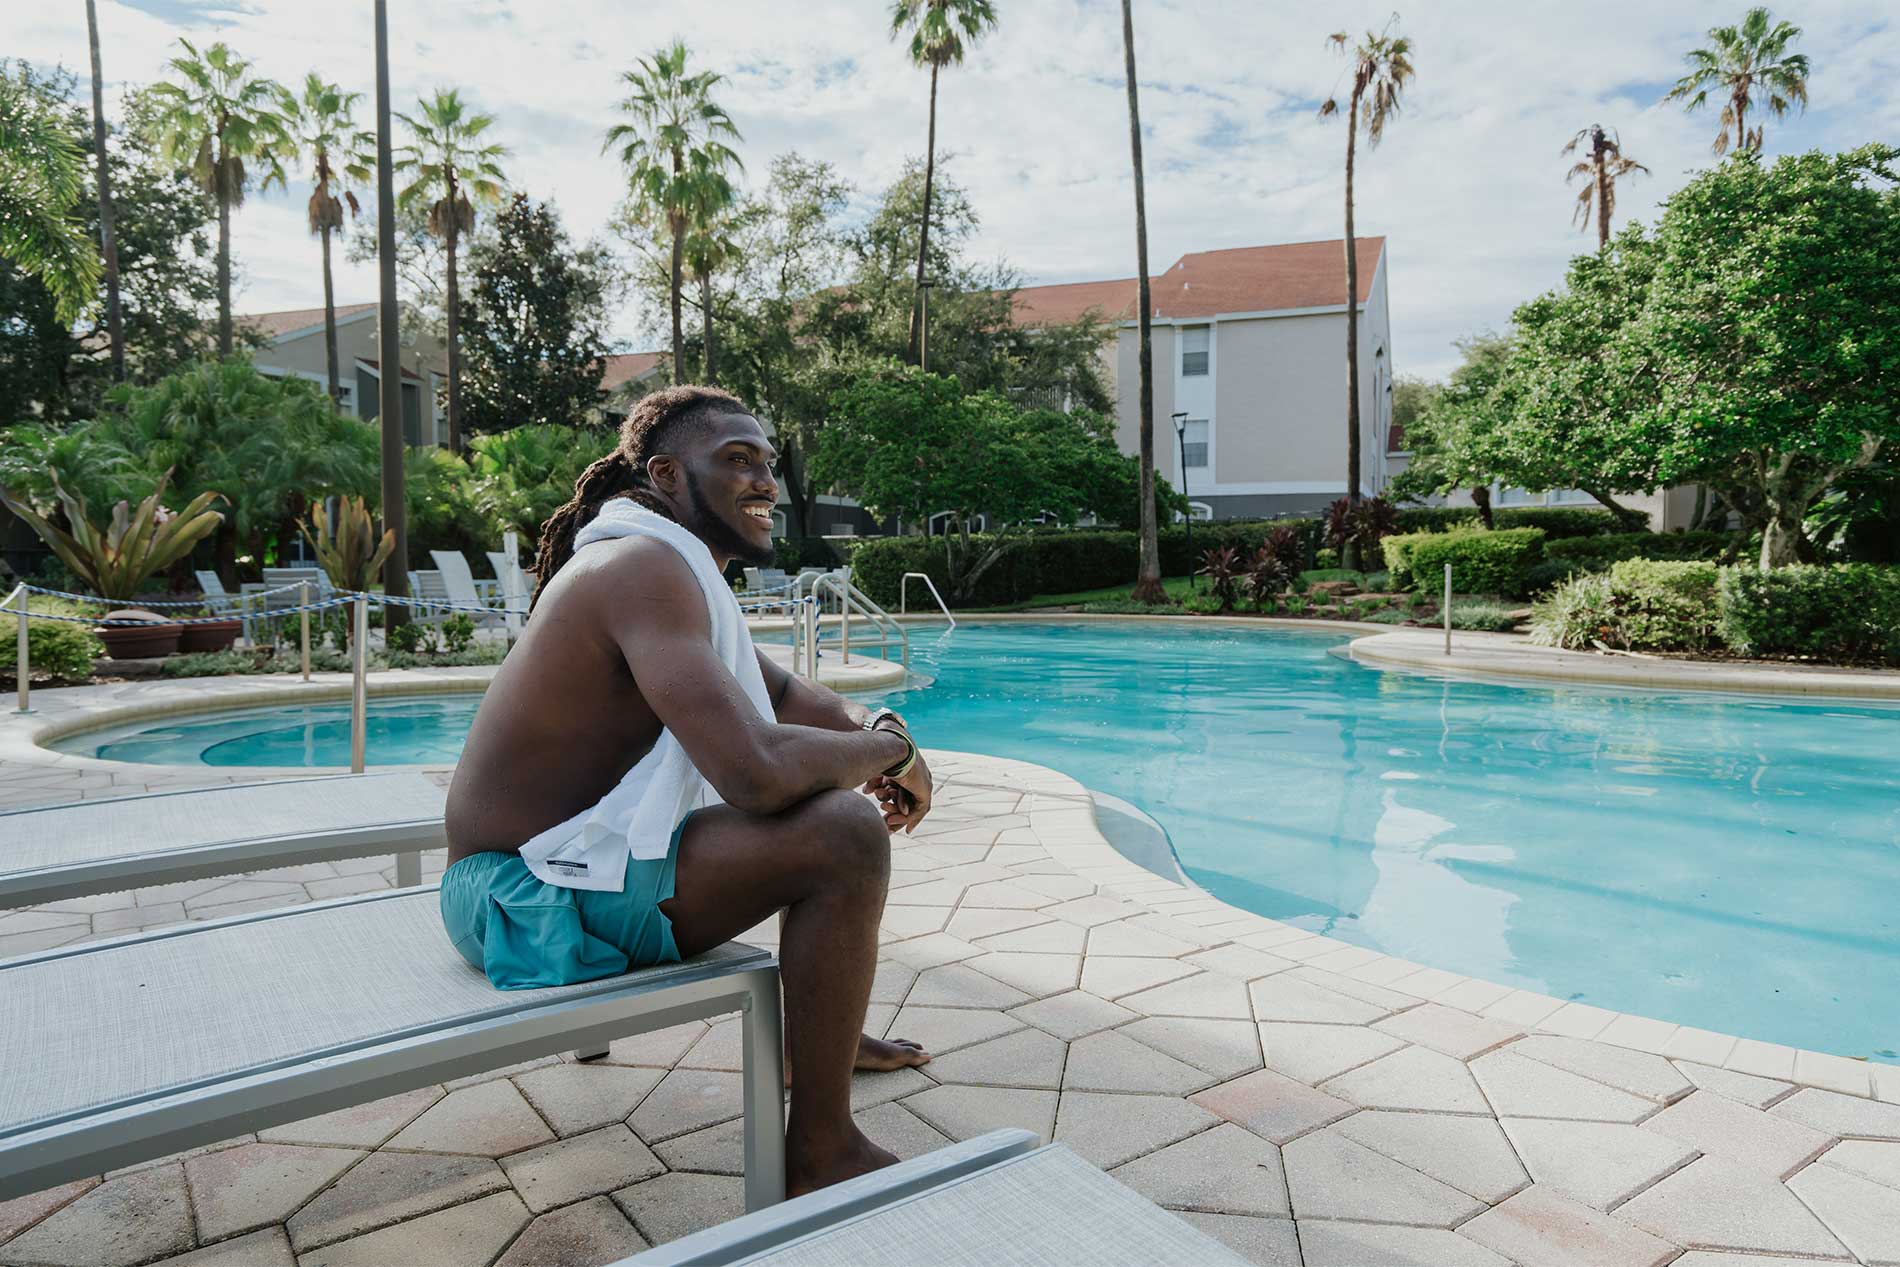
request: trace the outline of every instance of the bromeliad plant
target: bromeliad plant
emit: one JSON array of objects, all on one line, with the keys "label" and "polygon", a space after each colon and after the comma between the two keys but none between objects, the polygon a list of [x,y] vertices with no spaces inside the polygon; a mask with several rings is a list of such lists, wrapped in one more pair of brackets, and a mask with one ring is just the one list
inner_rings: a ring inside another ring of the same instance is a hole
[{"label": "bromeliad plant", "polygon": [[1210,578],[1214,595],[1219,601],[1221,613],[1231,612],[1245,571],[1238,552],[1232,547],[1209,548],[1204,554],[1198,574]]},{"label": "bromeliad plant", "polygon": [[385,530],[379,541],[375,536],[373,522],[363,498],[346,496],[337,499],[337,510],[334,518],[323,503],[312,506],[308,514],[309,526],[299,525],[299,532],[310,545],[326,575],[339,590],[365,592],[393,551],[395,542],[393,530]]},{"label": "bromeliad plant", "polygon": [[134,510],[126,499],[117,502],[106,525],[94,524],[85,497],[68,494],[54,475],[53,488],[72,530],[61,530],[10,490],[0,489],[0,502],[29,525],[77,576],[103,598],[122,604],[135,598],[147,580],[188,555],[198,542],[216,532],[224,517],[209,507],[222,498],[215,492],[203,492],[175,514],[165,508],[161,501],[171,474],[168,470],[151,493]]}]

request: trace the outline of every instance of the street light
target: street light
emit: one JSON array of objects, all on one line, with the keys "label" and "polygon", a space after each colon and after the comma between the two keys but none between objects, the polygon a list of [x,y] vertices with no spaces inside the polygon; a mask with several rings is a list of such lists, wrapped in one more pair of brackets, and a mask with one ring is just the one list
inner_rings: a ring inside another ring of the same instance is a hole
[{"label": "street light", "polygon": [[[376,94],[376,147],[379,293],[378,312],[380,457],[384,526],[393,536],[394,544],[384,569],[384,594],[396,597],[406,596],[408,550],[404,474],[405,442],[401,393],[401,352],[395,264],[395,210],[391,126],[391,103],[386,0],[374,0]],[[384,608],[385,630],[407,622],[408,610],[400,605]]]},{"label": "street light", "polygon": [[[1171,420],[1177,433],[1180,461],[1181,492],[1183,496],[1187,496],[1187,468],[1185,452],[1185,425],[1189,414],[1185,411],[1179,411],[1171,414]],[[1197,590],[1194,578],[1195,572],[1192,545],[1192,528],[1193,510],[1191,502],[1185,515],[1186,535],[1186,543],[1190,572],[1190,587]]]}]

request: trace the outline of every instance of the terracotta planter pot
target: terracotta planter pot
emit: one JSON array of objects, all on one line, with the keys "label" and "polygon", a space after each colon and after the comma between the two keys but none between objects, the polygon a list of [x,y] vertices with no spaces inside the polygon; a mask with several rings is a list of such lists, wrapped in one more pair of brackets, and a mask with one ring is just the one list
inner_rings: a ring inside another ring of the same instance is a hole
[{"label": "terracotta planter pot", "polygon": [[170,622],[152,612],[138,609],[125,609],[106,613],[106,620],[139,620],[146,623],[136,624],[101,625],[95,631],[106,647],[108,656],[115,659],[133,659],[165,657],[176,651],[185,626]]},{"label": "terracotta planter pot", "polygon": [[183,625],[177,649],[184,653],[225,651],[231,649],[242,630],[242,620],[231,619],[212,622]]}]

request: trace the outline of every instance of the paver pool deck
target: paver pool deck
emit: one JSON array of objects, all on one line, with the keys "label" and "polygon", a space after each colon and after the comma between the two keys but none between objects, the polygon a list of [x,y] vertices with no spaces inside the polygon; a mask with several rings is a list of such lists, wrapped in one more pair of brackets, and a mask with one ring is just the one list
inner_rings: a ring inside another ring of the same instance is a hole
[{"label": "paver pool deck", "polygon": [[[1004,1125],[1054,1138],[1262,1264],[1677,1264],[1900,1263],[1900,1070],[1616,1014],[1405,962],[1243,912],[1129,863],[1103,841],[1085,788],[1041,766],[935,751],[939,807],[916,837],[898,837],[869,1029],[919,1039],[938,1057],[924,1069],[857,1077],[855,1104],[865,1131],[904,1156]],[[543,1060],[239,1138],[215,1147],[0,1204],[0,1264],[571,1264],[588,1267],[728,1218],[740,1211],[738,1030],[732,1019],[617,1042],[604,1063]],[[166,886],[0,914],[0,955],[390,886],[393,859],[366,859]],[[23,745],[21,737],[66,715],[163,704],[172,693],[240,692],[247,684],[153,683],[44,693],[45,716],[0,724],[0,809],[230,780],[214,770],[100,763]]]}]

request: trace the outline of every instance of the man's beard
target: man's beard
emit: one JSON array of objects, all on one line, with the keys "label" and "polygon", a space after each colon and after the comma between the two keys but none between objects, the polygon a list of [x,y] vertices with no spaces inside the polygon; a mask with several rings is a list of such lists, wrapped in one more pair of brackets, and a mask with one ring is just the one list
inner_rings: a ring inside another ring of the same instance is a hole
[{"label": "man's beard", "polygon": [[708,506],[698,482],[690,470],[684,471],[689,503],[687,520],[682,524],[716,554],[728,554],[750,564],[764,566],[773,563],[776,557],[776,545],[769,541],[763,546],[754,543]]}]

